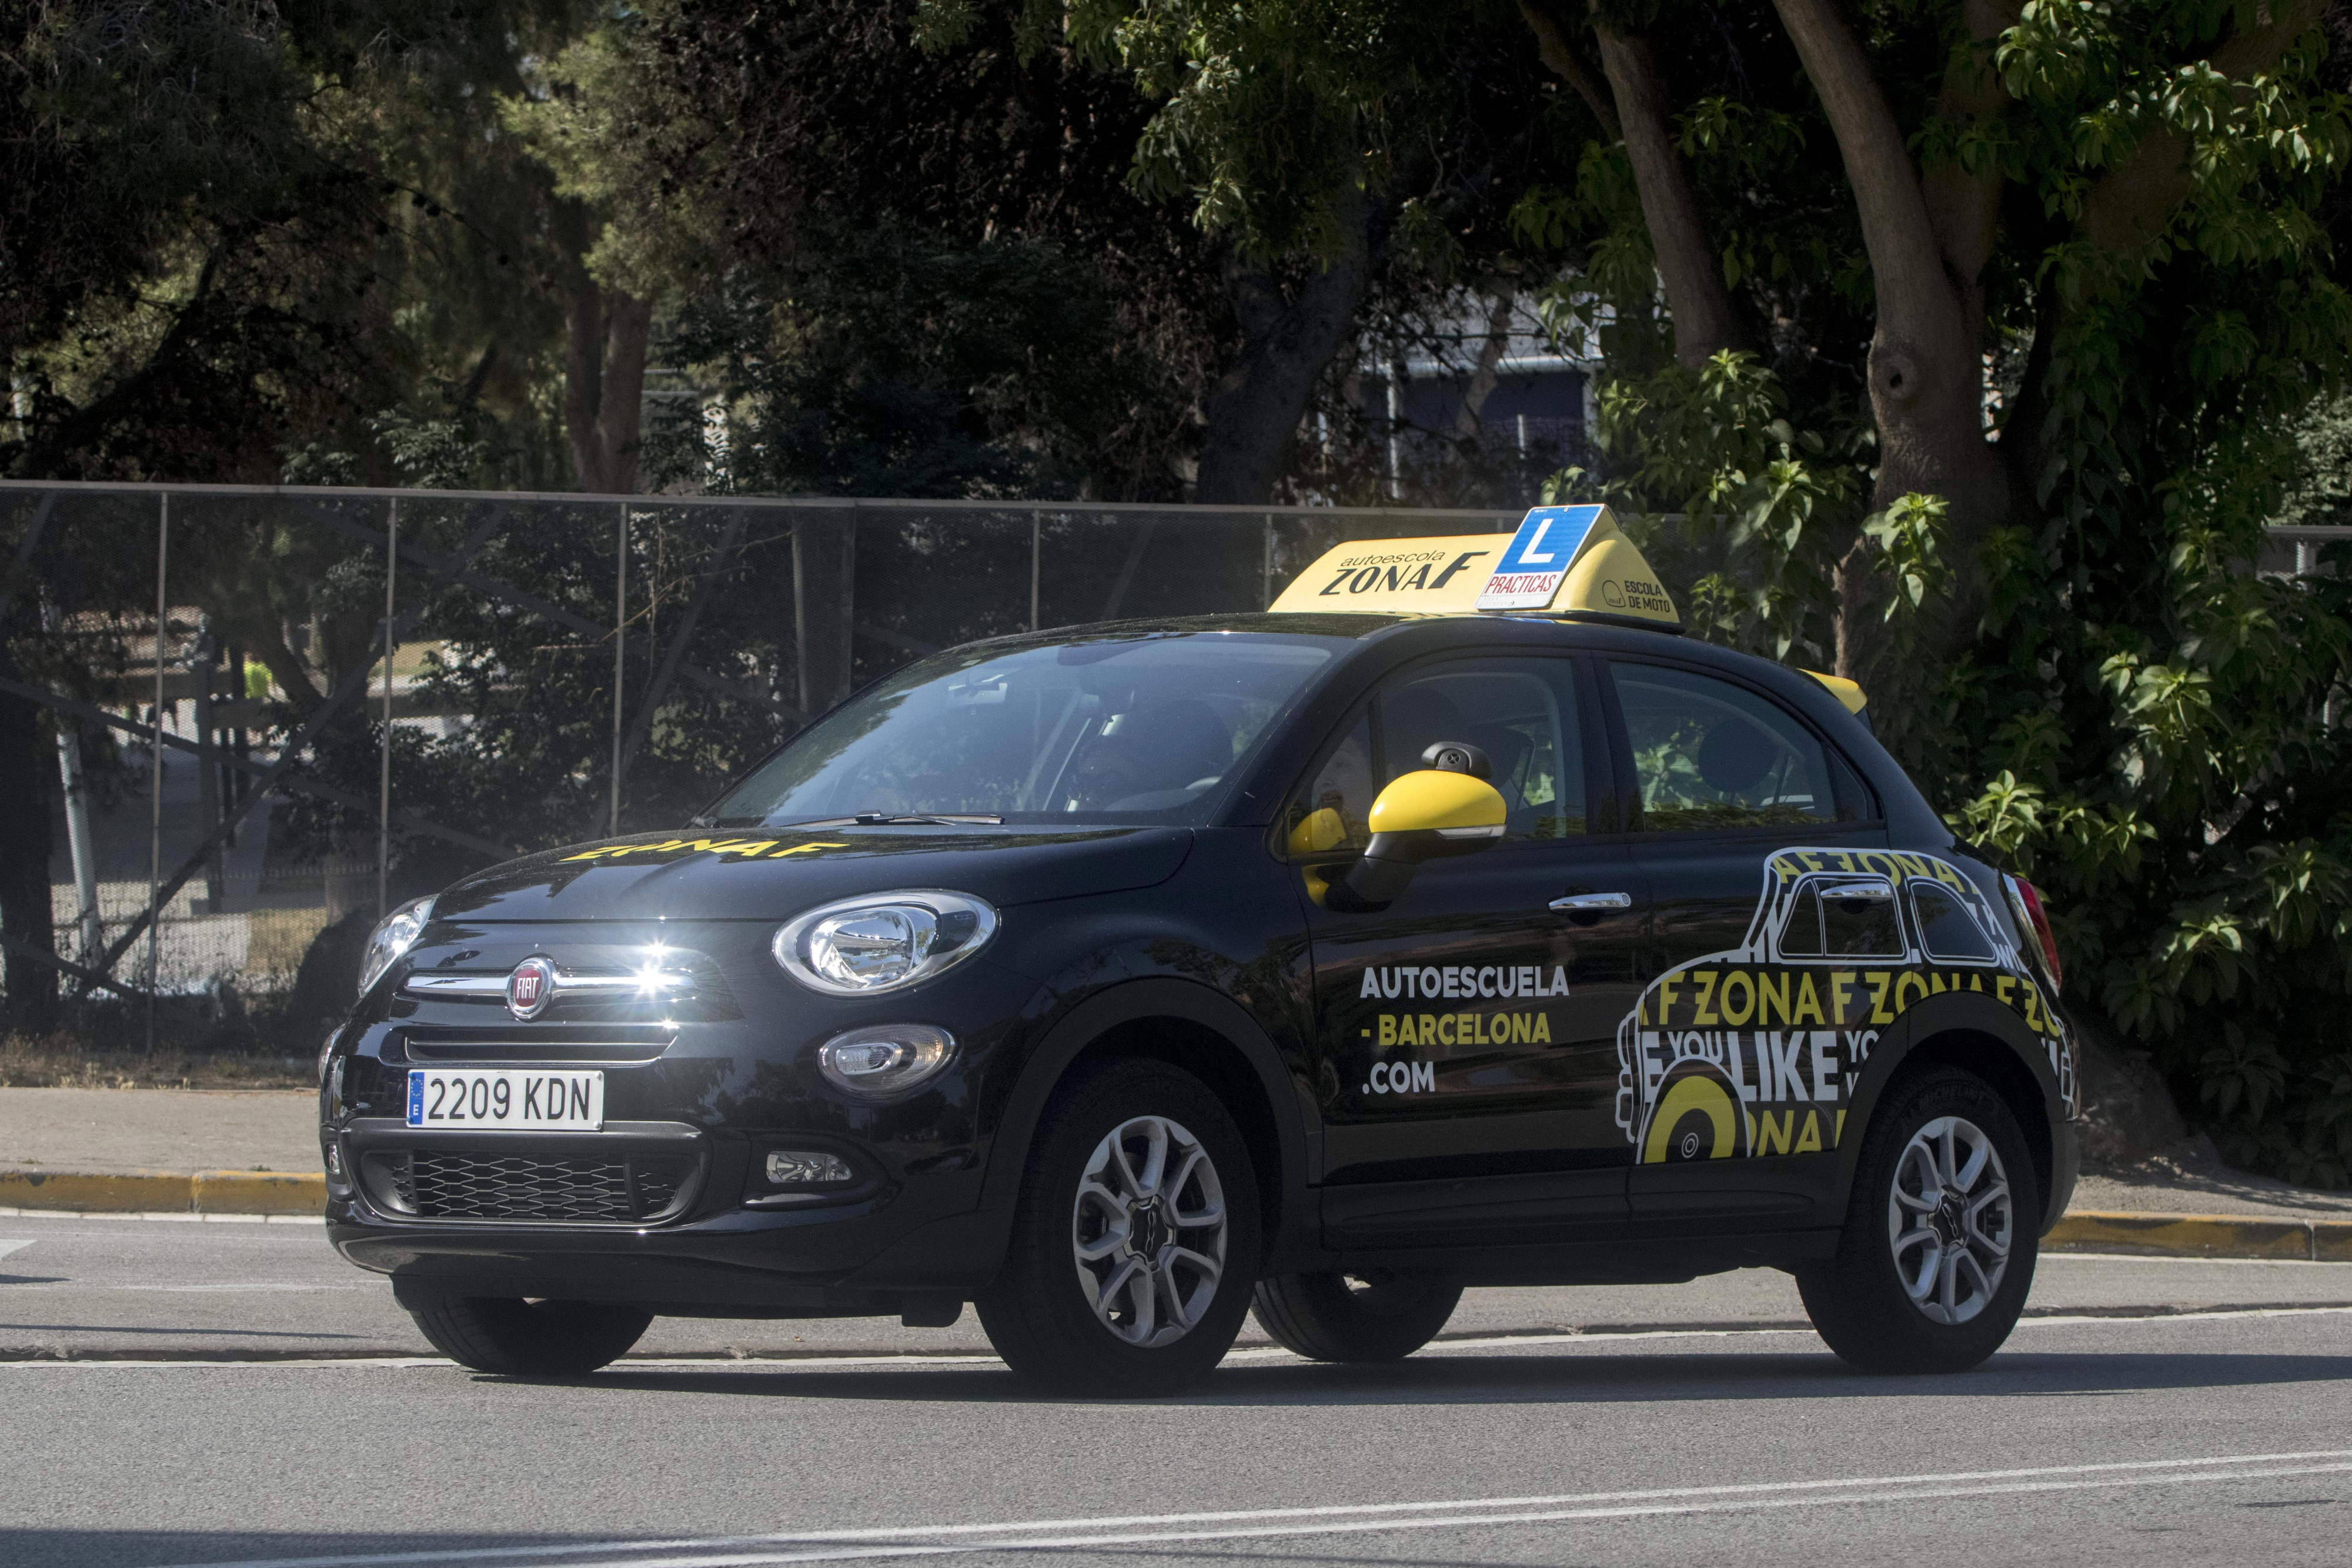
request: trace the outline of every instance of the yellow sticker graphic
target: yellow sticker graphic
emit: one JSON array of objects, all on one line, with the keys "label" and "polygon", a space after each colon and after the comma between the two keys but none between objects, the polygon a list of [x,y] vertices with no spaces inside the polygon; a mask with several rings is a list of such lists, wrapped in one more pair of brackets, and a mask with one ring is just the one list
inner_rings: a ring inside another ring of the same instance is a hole
[{"label": "yellow sticker graphic", "polygon": [[2044,1046],[2068,1115],[2077,1100],[2072,1048],[2063,1025],[1987,899],[1959,868],[1933,855],[1791,847],[1766,859],[1761,898],[1741,946],[1686,961],[1652,981],[1619,1028],[1616,1121],[1644,1163],[1817,1152],[1836,1146],[1856,1082],[1880,1034],[1911,1007],[1949,990],[1983,992],[2012,1010]]}]

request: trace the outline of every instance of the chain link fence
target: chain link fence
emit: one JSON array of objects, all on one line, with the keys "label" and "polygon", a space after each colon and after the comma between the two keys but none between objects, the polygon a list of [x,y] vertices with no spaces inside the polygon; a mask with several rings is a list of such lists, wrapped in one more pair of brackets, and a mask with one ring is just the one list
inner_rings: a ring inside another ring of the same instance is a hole
[{"label": "chain link fence", "polygon": [[1087,622],[1261,609],[1323,550],[1345,538],[1507,531],[1517,512],[637,497],[5,483],[0,494],[0,754],[39,753],[34,798],[0,826],[0,862],[48,864],[47,922],[17,897],[5,914],[9,988],[54,982],[69,1001],[107,997],[234,1018],[263,1007],[304,1021],[341,1010],[364,927],[383,908],[518,852],[684,821],[733,774],[858,685],[929,652],[982,636]]}]

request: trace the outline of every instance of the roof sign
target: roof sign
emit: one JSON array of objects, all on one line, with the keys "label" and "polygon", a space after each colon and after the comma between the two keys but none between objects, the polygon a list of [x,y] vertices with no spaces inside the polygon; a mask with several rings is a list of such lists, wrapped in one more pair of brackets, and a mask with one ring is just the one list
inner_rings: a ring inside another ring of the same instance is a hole
[{"label": "roof sign", "polygon": [[1679,612],[1645,559],[1603,505],[1531,509],[1513,535],[1461,535],[1349,541],[1328,551],[1289,585],[1270,608],[1276,612],[1363,612],[1442,615],[1486,612],[1615,621],[1679,630]]},{"label": "roof sign", "polygon": [[1529,511],[1488,577],[1475,603],[1478,610],[1544,610],[1550,606],[1574,559],[1591,537],[1605,508],[1596,505],[1568,507],[1539,507]]}]

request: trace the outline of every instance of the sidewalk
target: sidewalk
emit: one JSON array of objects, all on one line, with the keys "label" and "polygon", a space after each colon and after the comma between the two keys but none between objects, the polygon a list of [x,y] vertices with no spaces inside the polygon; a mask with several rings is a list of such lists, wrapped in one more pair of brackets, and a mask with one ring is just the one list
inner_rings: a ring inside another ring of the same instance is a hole
[{"label": "sidewalk", "polygon": [[[0,1209],[141,1212],[232,1216],[314,1216],[325,1201],[313,1094],[306,1091],[204,1091],[0,1088]],[[2202,1140],[2193,1141],[2131,1172],[2086,1176],[2044,1249],[2191,1256],[2352,1260],[2352,1193],[2302,1188],[2223,1167]]]}]

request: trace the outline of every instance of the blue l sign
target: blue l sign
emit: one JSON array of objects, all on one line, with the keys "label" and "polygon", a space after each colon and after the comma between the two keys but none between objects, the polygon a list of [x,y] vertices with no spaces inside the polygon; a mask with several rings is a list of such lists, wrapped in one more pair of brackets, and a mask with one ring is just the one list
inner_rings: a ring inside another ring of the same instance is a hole
[{"label": "blue l sign", "polygon": [[1588,540],[1603,508],[1596,505],[1534,508],[1528,513],[1476,601],[1478,610],[1544,609],[1549,606],[1573,560]]}]

